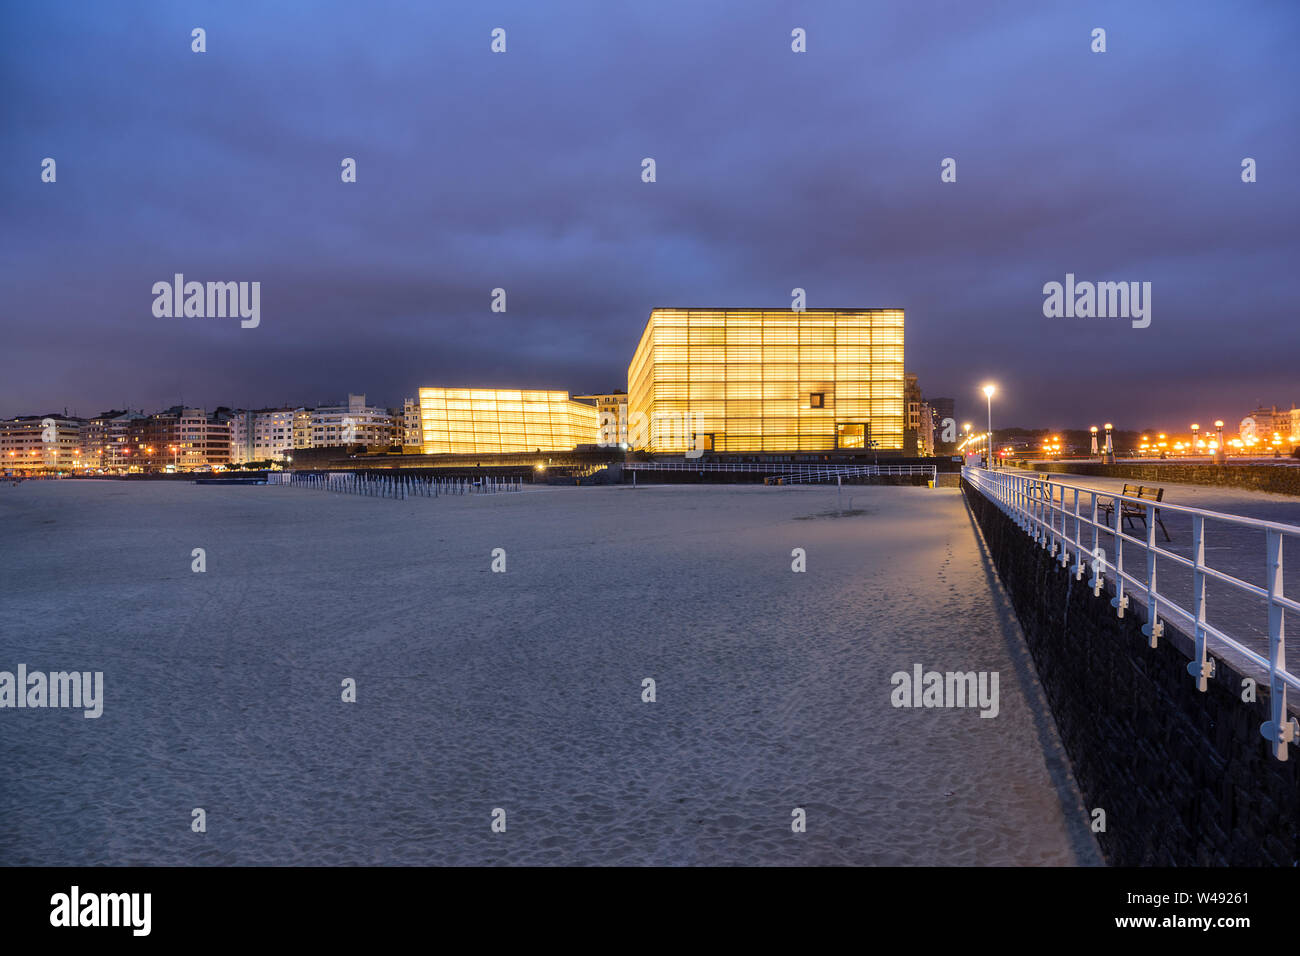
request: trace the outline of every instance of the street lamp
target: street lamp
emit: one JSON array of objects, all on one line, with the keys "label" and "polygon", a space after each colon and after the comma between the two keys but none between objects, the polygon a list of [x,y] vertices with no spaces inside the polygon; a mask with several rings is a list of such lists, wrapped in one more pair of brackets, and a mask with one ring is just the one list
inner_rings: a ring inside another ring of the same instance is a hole
[{"label": "street lamp", "polygon": [[1200,427],[1198,423],[1191,423],[1192,439],[1190,447],[1193,455],[1197,454],[1199,431]]},{"label": "street lamp", "polygon": [[1098,442],[1098,427],[1094,425],[1090,426],[1091,442],[1091,456],[1095,457],[1099,455]]},{"label": "street lamp", "polygon": [[1113,437],[1113,425],[1110,423],[1105,423],[1104,427],[1105,431],[1105,453],[1104,462],[1110,464],[1114,464]]},{"label": "street lamp", "polygon": [[1223,432],[1224,422],[1221,420],[1216,420],[1214,424],[1217,432],[1217,443],[1214,455],[1214,463],[1219,464],[1226,464],[1226,454],[1223,442]]},{"label": "street lamp", "polygon": [[983,387],[983,391],[986,397],[988,406],[988,444],[987,463],[992,468],[996,468],[992,453],[993,433],[991,418],[991,399],[996,390],[996,386],[992,384],[988,384]]}]

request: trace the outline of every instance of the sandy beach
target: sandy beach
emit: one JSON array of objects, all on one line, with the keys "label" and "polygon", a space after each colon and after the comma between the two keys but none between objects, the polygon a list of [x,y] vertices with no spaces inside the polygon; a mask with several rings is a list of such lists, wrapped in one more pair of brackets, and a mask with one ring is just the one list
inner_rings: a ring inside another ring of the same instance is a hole
[{"label": "sandy beach", "polygon": [[[524,493],[394,501],[283,487],[205,487],[169,482],[61,481],[0,488],[0,669],[103,671],[103,717],[52,709],[0,709],[5,785],[0,791],[0,864],[803,864],[1064,865],[1100,862],[1016,625],[986,564],[976,531],[957,489],[846,487],[839,516],[834,488],[737,486],[529,487]],[[1000,673],[998,716],[984,720],[974,708],[894,708],[890,675],[920,663],[926,670]],[[207,833],[190,831],[194,807],[207,811]],[[806,550],[806,573],[791,572],[792,548]],[[806,810],[807,832],[791,832],[792,809]],[[356,679],[357,703],[341,701],[343,679]],[[491,812],[506,809],[506,833],[491,831]],[[191,571],[193,548],[206,550],[206,572]],[[491,571],[495,548],[505,549],[506,574]],[[642,702],[645,677],[656,681],[656,702]]]}]

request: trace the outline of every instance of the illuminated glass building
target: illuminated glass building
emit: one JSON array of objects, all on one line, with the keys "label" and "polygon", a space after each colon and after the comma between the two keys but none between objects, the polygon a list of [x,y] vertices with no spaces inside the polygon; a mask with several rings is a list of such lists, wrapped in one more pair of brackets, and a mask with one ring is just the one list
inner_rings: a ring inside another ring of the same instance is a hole
[{"label": "illuminated glass building", "polygon": [[419,393],[421,440],[424,454],[464,453],[482,454],[572,450],[578,444],[597,444],[599,435],[599,412],[596,407],[571,400],[566,391],[420,388]]},{"label": "illuminated glass building", "polygon": [[904,446],[904,314],[901,309],[845,310],[737,310],[657,309],[652,312],[629,368],[629,441],[633,448],[668,453],[694,448],[724,452],[756,452],[877,449],[901,452]]}]

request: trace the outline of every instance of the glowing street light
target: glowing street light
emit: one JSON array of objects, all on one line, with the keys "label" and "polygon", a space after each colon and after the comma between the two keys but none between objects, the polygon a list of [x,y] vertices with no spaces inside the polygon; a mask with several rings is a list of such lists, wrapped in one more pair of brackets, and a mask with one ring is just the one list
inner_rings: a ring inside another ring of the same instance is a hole
[{"label": "glowing street light", "polygon": [[993,438],[993,432],[991,418],[991,400],[996,390],[996,386],[990,383],[985,385],[982,389],[987,399],[988,417],[988,432],[989,440],[987,457],[989,466],[995,469],[996,465],[991,451]]},{"label": "glowing street light", "polygon": [[1104,425],[1105,433],[1105,454],[1104,461],[1107,463],[1114,463],[1113,441],[1112,437],[1113,425],[1109,422]]},{"label": "glowing street light", "polygon": [[1223,431],[1224,423],[1221,419],[1214,422],[1217,434],[1217,438],[1214,447],[1215,452],[1213,461],[1217,464],[1226,464],[1226,453],[1223,441]]},{"label": "glowing street light", "polygon": [[1198,443],[1199,434],[1199,429],[1200,427],[1198,423],[1191,423],[1192,436],[1191,447],[1193,453],[1195,453],[1196,448],[1200,447]]},{"label": "glowing street light", "polygon": [[1095,425],[1090,426],[1091,442],[1091,456],[1099,456],[1098,441],[1098,427]]}]

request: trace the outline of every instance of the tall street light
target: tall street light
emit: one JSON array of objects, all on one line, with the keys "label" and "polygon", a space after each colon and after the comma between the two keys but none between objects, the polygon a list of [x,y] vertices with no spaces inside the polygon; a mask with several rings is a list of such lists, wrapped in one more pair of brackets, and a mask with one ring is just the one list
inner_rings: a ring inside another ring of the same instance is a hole
[{"label": "tall street light", "polygon": [[1112,435],[1113,433],[1113,426],[1111,422],[1104,425],[1105,431],[1105,452],[1104,463],[1113,464],[1115,460],[1114,456]]},{"label": "tall street light", "polygon": [[987,463],[990,468],[995,468],[995,462],[992,454],[993,434],[991,419],[991,399],[996,390],[995,384],[988,384],[983,387],[983,391],[986,396],[988,408],[988,446]]},{"label": "tall street light", "polygon": [[1099,455],[1098,442],[1098,427],[1094,425],[1090,426],[1091,442],[1091,456],[1095,457]]},{"label": "tall street light", "polygon": [[1226,464],[1226,454],[1223,441],[1223,431],[1224,423],[1221,419],[1214,422],[1217,433],[1217,445],[1214,455],[1214,463],[1219,464]]}]

